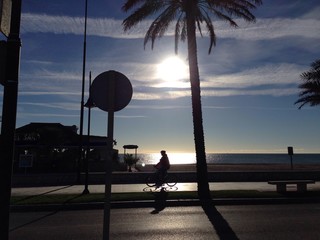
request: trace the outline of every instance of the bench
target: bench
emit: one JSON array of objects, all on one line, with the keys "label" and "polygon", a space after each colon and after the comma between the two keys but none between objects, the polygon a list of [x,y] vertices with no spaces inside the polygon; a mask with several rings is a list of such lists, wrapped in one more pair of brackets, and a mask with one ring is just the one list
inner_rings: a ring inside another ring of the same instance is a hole
[{"label": "bench", "polygon": [[298,185],[297,186],[297,191],[300,192],[306,192],[307,190],[307,184],[313,184],[316,182],[313,180],[278,180],[276,181],[268,181],[268,184],[276,185],[277,192],[281,193],[286,192],[286,186],[292,184]]}]

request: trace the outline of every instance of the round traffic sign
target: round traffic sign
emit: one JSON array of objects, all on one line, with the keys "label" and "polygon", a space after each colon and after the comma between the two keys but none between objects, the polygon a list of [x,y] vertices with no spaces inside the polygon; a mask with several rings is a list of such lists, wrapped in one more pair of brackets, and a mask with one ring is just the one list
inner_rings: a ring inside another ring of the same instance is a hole
[{"label": "round traffic sign", "polygon": [[122,109],[128,105],[131,100],[133,92],[132,86],[128,78],[123,74],[114,70],[110,70],[102,73],[97,76],[94,80],[91,86],[90,91],[90,95],[95,105],[102,110],[109,112],[110,111],[118,111]]}]

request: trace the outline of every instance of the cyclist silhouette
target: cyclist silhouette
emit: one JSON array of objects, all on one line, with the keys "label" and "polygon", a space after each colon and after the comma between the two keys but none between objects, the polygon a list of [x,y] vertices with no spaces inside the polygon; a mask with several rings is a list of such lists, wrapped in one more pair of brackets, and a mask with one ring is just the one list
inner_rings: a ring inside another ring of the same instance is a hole
[{"label": "cyclist silhouette", "polygon": [[164,179],[167,174],[167,170],[171,169],[170,168],[170,162],[165,150],[161,150],[161,156],[162,156],[158,163],[155,166],[155,167],[157,170],[157,179],[156,186],[159,187],[163,185]]}]

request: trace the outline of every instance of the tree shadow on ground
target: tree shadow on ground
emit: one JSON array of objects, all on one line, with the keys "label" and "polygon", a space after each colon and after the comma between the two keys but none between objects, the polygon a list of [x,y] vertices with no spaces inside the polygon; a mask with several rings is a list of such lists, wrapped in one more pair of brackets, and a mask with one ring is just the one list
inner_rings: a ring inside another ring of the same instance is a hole
[{"label": "tree shadow on ground", "polygon": [[158,192],[154,193],[155,199],[154,206],[154,210],[150,213],[153,214],[157,214],[166,208],[167,200],[168,196],[168,192],[166,192],[164,188],[161,188],[160,192]]},{"label": "tree shadow on ground", "polygon": [[206,201],[202,201],[201,204],[202,207],[207,216],[210,221],[220,240],[239,240],[235,233],[228,223],[216,208],[212,200],[208,200]]},{"label": "tree shadow on ground", "polygon": [[[54,215],[61,211],[60,207],[62,208],[66,205],[70,203],[72,201],[82,196],[82,194],[75,196],[71,198],[70,198],[61,204],[63,205],[59,206],[61,207],[57,206],[57,210],[47,213],[40,217],[38,217],[25,223],[18,226],[14,227],[9,230],[9,232],[12,232],[19,229],[31,224],[38,222],[46,218]],[[43,195],[45,194],[41,194],[39,195]],[[51,191],[49,192],[54,192],[52,191]],[[48,191],[47,193],[49,193]]]},{"label": "tree shadow on ground", "polygon": [[[39,197],[45,195],[47,195],[51,193],[57,192],[64,189],[72,187],[74,185],[67,185],[69,186],[58,187],[55,189],[45,192],[44,192],[40,194],[27,196],[23,198],[19,199],[20,200],[13,202],[16,204],[22,202],[23,202],[30,199]],[[68,199],[68,201],[66,203],[70,201]]]}]

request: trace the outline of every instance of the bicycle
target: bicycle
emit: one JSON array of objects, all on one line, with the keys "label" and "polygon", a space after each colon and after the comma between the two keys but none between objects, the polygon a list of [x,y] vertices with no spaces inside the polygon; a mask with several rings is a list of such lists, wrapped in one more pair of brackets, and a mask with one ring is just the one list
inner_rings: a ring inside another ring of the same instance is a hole
[{"label": "bicycle", "polygon": [[159,177],[157,172],[154,172],[146,177],[145,182],[148,187],[145,188],[144,191],[153,192],[162,191],[160,190],[169,191],[175,191],[179,188],[176,187],[177,181],[177,179],[175,175],[171,173],[166,173],[165,177],[164,175],[163,183],[159,186],[157,186],[158,179]]}]

